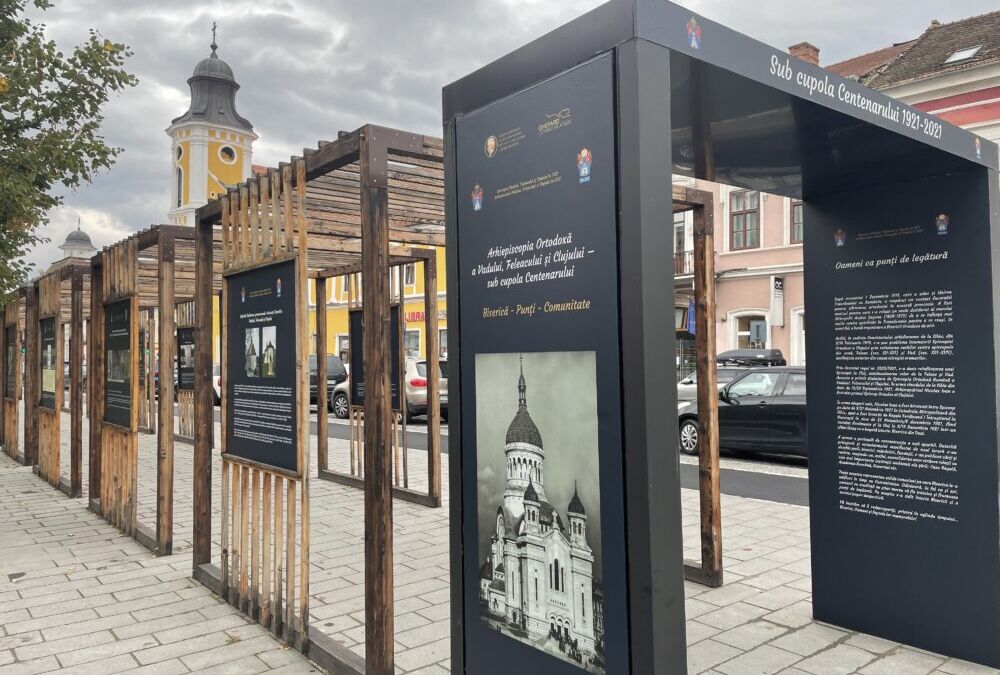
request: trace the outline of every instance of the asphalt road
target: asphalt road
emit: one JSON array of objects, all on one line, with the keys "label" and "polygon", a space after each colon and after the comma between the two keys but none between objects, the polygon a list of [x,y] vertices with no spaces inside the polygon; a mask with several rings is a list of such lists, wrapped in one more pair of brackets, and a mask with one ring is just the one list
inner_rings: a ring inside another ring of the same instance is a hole
[{"label": "asphalt road", "polygon": [[[798,459],[765,456],[757,457],[743,456],[745,468],[722,468],[720,477],[723,494],[778,502],[808,507],[808,479],[802,476],[777,474],[773,469],[790,466],[804,467],[803,461]],[[423,419],[419,419],[408,426],[408,440],[410,448],[426,450],[427,446],[426,424]],[[682,463],[679,468],[682,488],[698,489],[698,473],[696,465]],[[349,428],[346,421],[337,419],[331,415],[329,420],[328,433],[330,438],[349,439]],[[442,422],[440,439],[442,452],[449,453],[448,426]],[[314,417],[310,425],[311,434],[318,432]],[[215,413],[217,423],[219,420],[219,412],[216,408]]]}]

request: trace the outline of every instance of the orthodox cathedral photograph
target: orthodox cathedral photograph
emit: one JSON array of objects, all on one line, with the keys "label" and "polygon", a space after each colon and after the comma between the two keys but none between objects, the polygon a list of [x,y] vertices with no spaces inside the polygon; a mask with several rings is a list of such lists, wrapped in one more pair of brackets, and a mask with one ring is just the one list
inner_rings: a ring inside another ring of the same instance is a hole
[{"label": "orthodox cathedral photograph", "polygon": [[480,553],[479,602],[481,620],[493,630],[576,665],[587,672],[604,673],[603,623],[600,578],[600,497],[598,468],[596,366],[594,352],[552,352],[548,353],[479,354],[476,358],[478,512]]}]

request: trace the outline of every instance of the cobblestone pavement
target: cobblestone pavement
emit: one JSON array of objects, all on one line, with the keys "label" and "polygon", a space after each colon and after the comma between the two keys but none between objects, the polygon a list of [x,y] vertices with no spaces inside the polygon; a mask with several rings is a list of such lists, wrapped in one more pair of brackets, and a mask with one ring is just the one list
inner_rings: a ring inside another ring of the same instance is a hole
[{"label": "cobblestone pavement", "polygon": [[[86,668],[92,673],[147,667],[173,673],[215,667],[241,672],[275,668],[307,672],[311,665],[293,650],[284,650],[264,631],[244,619],[190,578],[191,445],[176,444],[175,555],[159,559],[85,510],[85,500],[70,500],[6,457],[0,467],[0,673]],[[718,590],[686,584],[687,635],[690,672],[718,675],[862,673],[866,675],[972,674],[1000,672],[814,622],[811,618],[808,509],[786,504],[723,496],[726,585]],[[431,509],[396,500],[394,506],[397,672],[409,675],[440,675],[449,672],[449,604],[447,479],[444,509]],[[363,504],[360,490],[316,479],[313,460],[312,515],[311,628],[327,634],[359,654],[364,654]],[[151,525],[155,506],[155,436],[140,435],[139,521]],[[698,557],[698,503],[695,491],[683,490],[686,557]],[[416,487],[422,486],[425,452],[410,451],[410,474]],[[330,439],[331,467],[346,464],[346,442]],[[219,460],[213,460],[215,525],[212,533],[218,538]],[[68,416],[64,416],[64,475],[68,476]],[[5,575],[23,573],[23,577],[9,581]]]}]

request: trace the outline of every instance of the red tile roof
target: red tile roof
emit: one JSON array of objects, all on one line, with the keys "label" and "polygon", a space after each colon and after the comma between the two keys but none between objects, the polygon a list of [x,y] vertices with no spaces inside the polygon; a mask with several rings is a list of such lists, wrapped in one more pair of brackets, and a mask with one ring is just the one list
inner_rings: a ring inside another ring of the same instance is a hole
[{"label": "red tile roof", "polygon": [[905,41],[848,59],[837,63],[824,66],[828,70],[843,77],[854,78],[864,82],[906,52],[918,41],[916,40]]},{"label": "red tile roof", "polygon": [[[994,63],[1000,63],[1000,10],[944,24],[933,23],[907,51],[872,77],[869,86],[878,89]],[[978,52],[972,57],[951,63],[945,62],[955,51],[979,46]]]}]

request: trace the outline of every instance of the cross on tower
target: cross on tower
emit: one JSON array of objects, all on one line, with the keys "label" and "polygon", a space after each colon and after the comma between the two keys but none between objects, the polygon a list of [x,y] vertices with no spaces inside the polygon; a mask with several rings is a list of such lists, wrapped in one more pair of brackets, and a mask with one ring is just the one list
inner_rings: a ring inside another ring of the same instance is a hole
[{"label": "cross on tower", "polygon": [[214,55],[218,47],[216,40],[216,36],[217,26],[216,22],[213,21],[212,29],[212,38],[211,49]]}]

